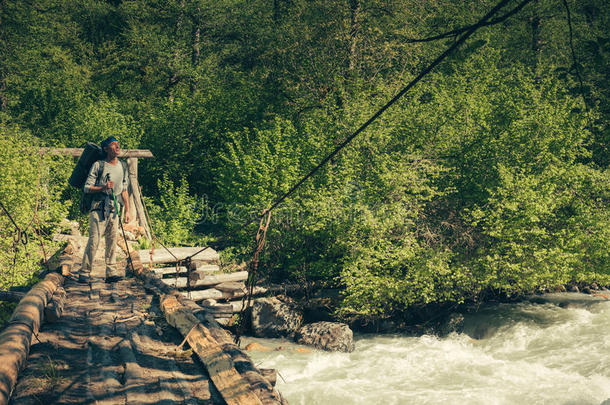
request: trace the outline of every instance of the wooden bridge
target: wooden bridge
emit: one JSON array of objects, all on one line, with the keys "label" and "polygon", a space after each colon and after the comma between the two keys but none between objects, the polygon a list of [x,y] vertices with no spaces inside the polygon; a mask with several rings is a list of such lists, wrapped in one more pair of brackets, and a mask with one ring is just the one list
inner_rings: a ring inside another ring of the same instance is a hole
[{"label": "wooden bridge", "polygon": [[[274,388],[275,370],[259,370],[244,351],[233,343],[232,336],[219,324],[237,309],[231,304],[231,312],[214,301],[206,301],[203,307],[187,297],[202,299],[217,297],[239,296],[239,291],[229,283],[244,277],[244,272],[228,274],[209,274],[214,269],[217,253],[207,249],[205,257],[193,262],[200,267],[185,277],[180,267],[167,267],[151,271],[141,263],[151,259],[130,251],[135,276],[109,285],[103,282],[103,246],[99,247],[92,275],[98,281],[89,285],[77,283],[68,271],[78,272],[87,238],[65,235],[66,246],[54,262],[58,272],[51,272],[22,298],[11,319],[0,335],[0,404],[281,404],[285,402]],[[197,298],[178,289],[184,281],[206,287],[217,286],[225,282],[224,287],[202,290]],[[119,262],[124,267],[128,263],[125,254]],[[125,253],[123,241],[119,244]]]}]

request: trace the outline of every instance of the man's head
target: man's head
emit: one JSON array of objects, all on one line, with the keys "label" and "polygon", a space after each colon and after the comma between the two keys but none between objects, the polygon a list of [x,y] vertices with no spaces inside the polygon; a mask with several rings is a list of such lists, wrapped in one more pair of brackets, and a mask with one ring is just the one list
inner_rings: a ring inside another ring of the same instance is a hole
[{"label": "man's head", "polygon": [[112,159],[118,156],[120,152],[120,147],[118,141],[115,137],[111,136],[102,141],[101,144],[102,149],[106,152],[106,155],[108,159]]}]

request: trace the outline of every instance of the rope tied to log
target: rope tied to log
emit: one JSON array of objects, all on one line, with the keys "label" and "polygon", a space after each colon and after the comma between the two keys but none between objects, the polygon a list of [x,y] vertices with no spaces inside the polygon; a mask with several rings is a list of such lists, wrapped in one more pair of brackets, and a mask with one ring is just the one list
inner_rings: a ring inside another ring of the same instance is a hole
[{"label": "rope tied to log", "polygon": [[242,299],[242,307],[239,314],[238,326],[236,329],[236,333],[234,341],[238,345],[240,344],[240,340],[245,328],[245,324],[244,320],[247,309],[250,307],[252,299],[254,287],[256,282],[257,272],[260,255],[264,247],[266,240],[266,234],[270,224],[271,213],[271,209],[264,209],[260,217],[259,226],[255,240],[255,247],[253,257],[250,263],[250,269],[248,273],[248,277],[246,283],[247,292]]},{"label": "rope tied to log", "polygon": [[177,346],[176,351],[181,350],[186,343],[188,339],[192,333],[196,328],[198,326],[202,323],[198,322],[194,324],[189,331],[184,337],[183,341]]}]

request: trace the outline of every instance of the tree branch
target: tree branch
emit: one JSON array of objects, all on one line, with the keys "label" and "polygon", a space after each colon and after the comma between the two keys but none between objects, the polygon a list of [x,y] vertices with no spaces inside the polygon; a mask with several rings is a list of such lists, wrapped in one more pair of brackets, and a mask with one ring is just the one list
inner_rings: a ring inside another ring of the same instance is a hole
[{"label": "tree branch", "polygon": [[[426,38],[410,38],[405,41],[408,43],[414,43],[429,42],[457,36],[475,27],[475,25],[470,25],[463,27],[434,36]],[[529,0],[524,0],[518,5],[513,9],[500,17],[481,24],[476,25],[478,27],[482,27],[494,25],[500,23],[504,21],[513,15],[519,12],[526,4],[530,2]]]}]

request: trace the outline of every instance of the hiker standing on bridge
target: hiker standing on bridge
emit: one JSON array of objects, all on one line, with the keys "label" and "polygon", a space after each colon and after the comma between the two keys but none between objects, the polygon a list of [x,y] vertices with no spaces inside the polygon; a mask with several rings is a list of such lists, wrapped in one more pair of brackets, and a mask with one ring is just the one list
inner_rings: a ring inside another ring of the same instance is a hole
[{"label": "hiker standing on bridge", "polygon": [[129,204],[122,203],[128,200],[128,176],[124,163],[118,160],[120,149],[118,140],[111,136],[104,140],[101,144],[102,149],[106,152],[106,158],[95,162],[91,167],[84,188],[84,193],[95,193],[89,212],[89,239],[83,257],[82,267],[79,276],[78,281],[82,283],[91,283],[91,271],[101,236],[105,235],[105,266],[106,282],[113,282],[121,280],[124,276],[117,270],[115,247],[116,248],[118,224],[120,217],[116,211],[112,195],[112,191],[120,204],[125,206],[125,223],[129,222]]}]

